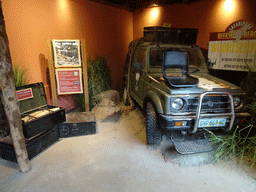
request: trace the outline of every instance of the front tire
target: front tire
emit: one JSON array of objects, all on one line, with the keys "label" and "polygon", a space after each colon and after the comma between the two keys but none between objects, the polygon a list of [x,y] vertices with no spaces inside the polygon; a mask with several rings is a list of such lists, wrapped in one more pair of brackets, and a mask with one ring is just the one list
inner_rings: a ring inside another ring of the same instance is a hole
[{"label": "front tire", "polygon": [[150,102],[148,102],[146,106],[146,135],[147,143],[150,145],[159,145],[161,141],[161,130],[159,128],[157,118],[157,114],[155,109],[152,103]]}]

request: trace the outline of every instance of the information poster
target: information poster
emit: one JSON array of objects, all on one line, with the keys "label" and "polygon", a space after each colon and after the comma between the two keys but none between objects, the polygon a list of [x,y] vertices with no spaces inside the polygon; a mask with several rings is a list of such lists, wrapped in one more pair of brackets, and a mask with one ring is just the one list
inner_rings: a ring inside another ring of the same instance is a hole
[{"label": "information poster", "polygon": [[56,68],[61,67],[81,67],[80,47],[80,41],[78,40],[52,40],[54,55],[55,66]]},{"label": "information poster", "polygon": [[208,54],[209,62],[209,68],[225,70],[246,71],[250,68],[251,70],[256,71],[256,28],[254,24],[250,22],[244,21],[236,21],[227,27],[226,32],[219,32],[211,33],[210,35],[209,50]]},{"label": "information poster", "polygon": [[67,69],[61,68],[63,69],[56,69],[56,75],[57,81],[58,93],[59,95],[64,94],[72,94],[83,93],[82,82],[81,68],[74,68],[76,69],[69,68],[65,68]]}]

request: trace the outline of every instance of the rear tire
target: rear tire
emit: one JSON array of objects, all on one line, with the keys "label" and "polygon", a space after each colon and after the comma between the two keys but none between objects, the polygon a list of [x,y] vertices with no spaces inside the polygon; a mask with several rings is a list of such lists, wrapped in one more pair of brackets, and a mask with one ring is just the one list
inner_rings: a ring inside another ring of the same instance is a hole
[{"label": "rear tire", "polygon": [[161,141],[161,130],[159,128],[157,118],[157,114],[155,109],[152,103],[150,102],[148,102],[146,106],[146,135],[147,143],[150,145],[159,145]]},{"label": "rear tire", "polygon": [[123,102],[125,106],[129,106],[131,103],[130,104],[128,93],[126,85],[124,88],[123,95]]}]

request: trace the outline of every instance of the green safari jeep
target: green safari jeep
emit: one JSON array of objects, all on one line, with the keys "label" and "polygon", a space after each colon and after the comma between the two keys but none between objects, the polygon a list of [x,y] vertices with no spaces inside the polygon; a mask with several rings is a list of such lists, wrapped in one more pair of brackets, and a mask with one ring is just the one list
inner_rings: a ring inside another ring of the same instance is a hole
[{"label": "green safari jeep", "polygon": [[123,98],[125,104],[128,104],[131,98],[143,108],[146,112],[146,137],[148,145],[159,145],[163,134],[170,134],[172,140],[177,151],[183,154],[207,151],[212,150],[205,135],[196,137],[194,136],[200,133],[203,133],[205,128],[212,131],[222,130],[225,134],[231,131],[236,127],[242,124],[244,118],[249,118],[250,114],[244,111],[244,104],[245,94],[239,87],[220,79],[210,75],[208,71],[205,59],[199,47],[195,45],[197,36],[197,29],[184,28],[180,29],[160,27],[146,27],[144,30],[144,37],[130,43],[125,66],[125,73],[124,78],[125,82]]}]

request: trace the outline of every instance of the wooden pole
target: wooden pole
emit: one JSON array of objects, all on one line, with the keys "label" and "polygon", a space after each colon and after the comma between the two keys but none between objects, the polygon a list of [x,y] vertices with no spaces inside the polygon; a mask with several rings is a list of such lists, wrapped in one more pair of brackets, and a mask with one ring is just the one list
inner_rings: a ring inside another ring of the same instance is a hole
[{"label": "wooden pole", "polygon": [[52,103],[54,106],[58,106],[58,103],[57,88],[55,76],[55,72],[53,60],[54,56],[53,58],[52,47],[51,40],[47,40],[48,54],[48,62],[50,77],[51,87],[50,85],[51,89],[52,99]]},{"label": "wooden pole", "polygon": [[7,118],[9,122],[10,129],[17,160],[21,172],[27,172],[31,169],[31,165],[29,161],[25,143],[25,139],[23,133],[21,118],[20,111],[16,94],[16,90],[13,72],[12,67],[11,57],[10,55],[8,38],[6,33],[5,26],[4,18],[2,10],[2,3],[0,0],[0,85],[2,89],[2,100]]},{"label": "wooden pole", "polygon": [[88,62],[86,52],[85,43],[85,39],[82,39],[81,42],[82,51],[81,49],[82,54],[83,74],[83,79],[84,93],[85,109],[86,112],[89,112],[90,108],[89,110],[89,94],[88,83],[87,66]]}]

